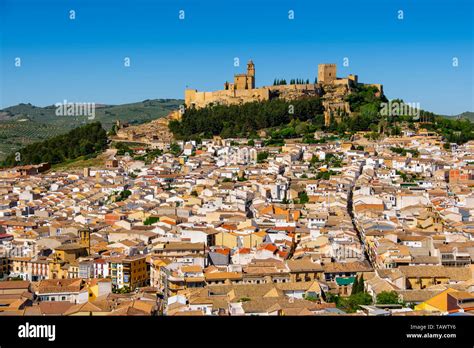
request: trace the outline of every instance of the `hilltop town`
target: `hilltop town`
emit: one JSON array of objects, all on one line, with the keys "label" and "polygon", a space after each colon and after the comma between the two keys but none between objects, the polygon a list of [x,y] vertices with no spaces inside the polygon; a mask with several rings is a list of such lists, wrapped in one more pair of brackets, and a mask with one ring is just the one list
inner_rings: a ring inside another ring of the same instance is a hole
[{"label": "hilltop town", "polygon": [[473,311],[474,207],[473,184],[474,142],[444,150],[440,136],[419,130],[375,142],[358,135],[351,141],[323,137],[319,144],[290,143],[277,147],[245,139],[208,139],[199,144],[181,141],[179,154],[164,152],[148,164],[129,155],[118,155],[102,168],[86,168],[80,173],[59,172],[40,165],[11,169],[1,178],[0,224],[1,278],[14,280],[0,282],[1,315],[53,314],[58,315],[339,315],[354,313],[360,315],[434,315]]},{"label": "hilltop town", "polygon": [[240,105],[252,102],[261,102],[278,99],[289,101],[301,100],[307,98],[316,97],[322,99],[324,123],[327,126],[345,116],[352,117],[353,111],[346,97],[352,93],[360,86],[376,88],[375,97],[383,96],[383,86],[379,84],[366,84],[358,82],[358,76],[351,74],[344,78],[338,78],[336,64],[318,64],[317,78],[313,84],[308,80],[292,81],[288,84],[276,83],[270,86],[256,87],[255,73],[256,73],[255,65],[251,59],[247,65],[247,73],[234,75],[234,83],[225,82],[223,90],[204,92],[188,88],[184,92],[184,104],[177,110],[172,111],[167,116],[141,125],[132,126],[117,120],[116,133],[111,139],[115,141],[141,143],[156,148],[164,149],[172,142],[173,136],[168,127],[170,121],[181,120],[185,109],[199,109],[216,105]]},{"label": "hilltop town", "polygon": [[[313,315],[405,316],[466,314],[474,312],[474,142],[450,131],[444,135],[434,130],[433,121],[403,118],[393,126],[381,119],[379,128],[359,131],[336,128],[332,120],[358,117],[349,97],[365,86],[371,99],[384,96],[381,84],[360,84],[356,75],[338,79],[335,64],[319,64],[316,83],[299,80],[262,87],[255,86],[255,65],[250,60],[245,74],[236,74],[233,83],[225,82],[223,90],[212,92],[185,91],[185,110],[203,110],[214,105],[236,106],[280,100],[286,103],[315,98],[314,112],[323,111],[323,128],[313,128],[311,121],[292,118],[283,128],[257,129],[251,137],[200,134],[199,139],[177,139],[169,124],[192,117],[178,109],[165,117],[137,127],[118,120],[106,139],[99,123],[91,127],[97,131],[103,161],[74,170],[44,162],[0,169],[0,281],[0,315],[164,315],[168,316]],[[80,154],[90,155],[88,146],[82,146]],[[56,143],[67,141],[71,136],[63,136]]]}]

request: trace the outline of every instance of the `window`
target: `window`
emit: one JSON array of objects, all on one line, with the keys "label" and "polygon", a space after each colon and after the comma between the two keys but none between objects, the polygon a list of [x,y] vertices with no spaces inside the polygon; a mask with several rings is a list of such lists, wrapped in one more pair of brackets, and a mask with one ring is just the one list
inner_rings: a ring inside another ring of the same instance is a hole
[{"label": "window", "polygon": [[62,296],[61,299],[63,301],[67,300],[66,299],[66,296]]}]

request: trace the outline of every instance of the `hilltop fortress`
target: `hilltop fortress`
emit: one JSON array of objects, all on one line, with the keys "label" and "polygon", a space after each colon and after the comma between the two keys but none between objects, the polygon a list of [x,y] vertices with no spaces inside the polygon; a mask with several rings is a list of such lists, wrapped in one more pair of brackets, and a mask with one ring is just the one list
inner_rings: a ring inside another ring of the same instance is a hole
[{"label": "hilltop fortress", "polygon": [[[358,81],[357,75],[349,75],[345,78],[337,78],[336,64],[319,64],[318,67],[317,83],[275,85],[271,86],[255,87],[255,64],[250,60],[247,65],[247,74],[234,74],[234,82],[230,83],[226,81],[224,84],[224,89],[210,92],[201,92],[194,89],[185,89],[185,103],[187,107],[201,108],[213,104],[221,104],[225,105],[238,104],[257,101],[264,101],[276,98],[291,100],[307,97],[317,96],[322,97],[323,101],[325,122],[328,126],[333,115],[336,119],[344,113],[351,116],[350,104],[345,101],[344,97],[349,94],[357,85],[361,85]],[[383,95],[383,86],[379,84],[369,84],[378,88],[378,94]]]}]

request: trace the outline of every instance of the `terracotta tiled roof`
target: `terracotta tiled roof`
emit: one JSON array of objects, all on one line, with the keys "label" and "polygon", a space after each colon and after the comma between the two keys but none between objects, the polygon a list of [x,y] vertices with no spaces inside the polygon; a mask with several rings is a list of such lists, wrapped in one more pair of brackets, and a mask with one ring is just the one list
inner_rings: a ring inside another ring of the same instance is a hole
[{"label": "terracotta tiled roof", "polygon": [[331,273],[352,272],[368,272],[372,271],[372,268],[367,261],[356,261],[356,262],[352,262],[342,263],[334,262],[324,265],[324,272],[327,273]]},{"label": "terracotta tiled roof", "polygon": [[37,293],[41,294],[52,293],[60,293],[75,292],[79,292],[82,288],[83,283],[82,279],[51,279],[47,280],[41,280],[38,286]]},{"label": "terracotta tiled roof", "polygon": [[0,283],[0,290],[15,289],[28,289],[29,285],[30,287],[30,282],[28,281],[3,281],[1,282]]},{"label": "terracotta tiled roof", "polygon": [[399,269],[406,277],[446,277],[452,280],[463,281],[467,280],[472,279],[472,274],[470,269],[466,267],[446,267],[441,265],[439,266],[400,266]]}]

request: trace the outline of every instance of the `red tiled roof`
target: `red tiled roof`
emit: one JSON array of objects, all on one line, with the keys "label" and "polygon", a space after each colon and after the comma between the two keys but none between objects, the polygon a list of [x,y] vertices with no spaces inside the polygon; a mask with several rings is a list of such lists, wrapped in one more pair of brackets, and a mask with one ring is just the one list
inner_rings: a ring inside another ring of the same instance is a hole
[{"label": "red tiled roof", "polygon": [[0,290],[11,289],[26,289],[29,287],[30,283],[29,281],[4,281],[0,282]]},{"label": "red tiled roof", "polygon": [[216,249],[215,252],[220,253],[218,254],[229,255],[230,253],[230,249],[226,248],[218,248],[220,249]]}]

